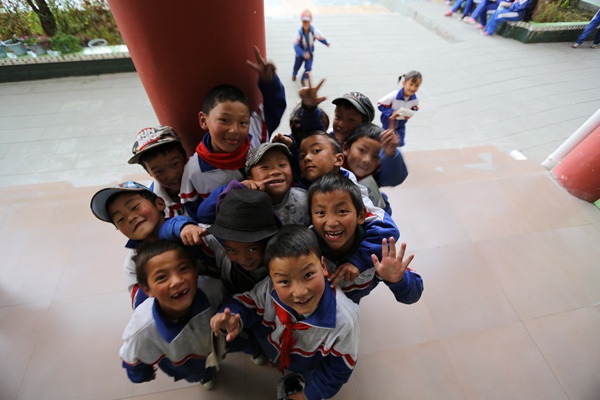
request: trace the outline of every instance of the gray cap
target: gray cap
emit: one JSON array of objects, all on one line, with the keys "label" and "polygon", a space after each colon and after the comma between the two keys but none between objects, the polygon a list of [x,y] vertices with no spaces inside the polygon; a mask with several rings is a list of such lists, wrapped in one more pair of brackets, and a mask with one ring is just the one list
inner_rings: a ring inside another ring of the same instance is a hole
[{"label": "gray cap", "polygon": [[134,191],[140,192],[147,191],[153,193],[149,188],[139,183],[132,181],[127,181],[110,188],[105,188],[98,191],[92,198],[90,205],[93,214],[99,219],[106,222],[113,223],[112,219],[107,209],[106,202],[114,195],[121,192]]},{"label": "gray cap", "polygon": [[285,144],[278,142],[268,142],[260,144],[258,147],[249,150],[246,160],[245,167],[246,174],[248,174],[252,167],[256,165],[267,151],[274,148],[279,150],[285,154],[289,158],[293,157],[292,156],[291,152]]},{"label": "gray cap", "polygon": [[332,103],[336,105],[340,103],[345,101],[351,103],[353,107],[357,109],[359,112],[367,117],[367,122],[371,122],[374,118],[375,114],[375,110],[369,98],[363,94],[359,92],[349,92],[340,97],[333,100]]}]

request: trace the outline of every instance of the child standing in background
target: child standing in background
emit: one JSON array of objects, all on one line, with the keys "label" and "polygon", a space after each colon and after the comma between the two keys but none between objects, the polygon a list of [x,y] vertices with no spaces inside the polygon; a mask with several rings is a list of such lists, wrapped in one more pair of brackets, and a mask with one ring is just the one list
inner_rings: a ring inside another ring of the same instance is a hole
[{"label": "child standing in background", "polygon": [[383,97],[377,102],[378,108],[381,112],[381,121],[383,129],[388,129],[390,119],[396,123],[392,126],[396,131],[399,136],[400,142],[399,146],[404,146],[405,130],[406,121],[418,110],[419,101],[416,94],[422,82],[422,74],[416,71],[411,71],[406,74],[399,77],[398,83],[402,82],[402,88],[392,92]]},{"label": "child standing in background", "polygon": [[314,51],[314,41],[317,40],[329,47],[330,44],[319,30],[311,26],[312,14],[310,10],[304,10],[301,15],[302,27],[298,30],[297,35],[294,41],[294,47],[296,55],[293,71],[292,80],[295,81],[299,70],[304,62],[305,68],[301,80],[302,86],[305,86],[305,82],[309,72],[312,70],[313,57]]}]

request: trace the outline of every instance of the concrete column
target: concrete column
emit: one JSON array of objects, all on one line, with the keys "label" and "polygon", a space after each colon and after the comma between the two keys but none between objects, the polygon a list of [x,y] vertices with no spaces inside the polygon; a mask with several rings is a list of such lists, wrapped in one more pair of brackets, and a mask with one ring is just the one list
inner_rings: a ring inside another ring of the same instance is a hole
[{"label": "concrete column", "polygon": [[[209,89],[220,84],[232,84],[243,90],[249,98],[252,110],[263,101],[257,86],[257,73],[246,66],[246,60],[255,60],[253,49],[256,45],[266,58],[266,46],[264,16],[264,5],[262,0],[172,0],[167,2],[159,0],[107,0],[160,124],[172,126],[181,137],[188,154],[192,153],[204,133],[200,128],[197,117],[202,105],[204,96]],[[132,143],[135,135],[132,131]]]},{"label": "concrete column", "polygon": [[594,202],[600,198],[600,124],[564,158],[552,171],[552,173],[559,183],[571,194],[583,200],[590,202]]}]

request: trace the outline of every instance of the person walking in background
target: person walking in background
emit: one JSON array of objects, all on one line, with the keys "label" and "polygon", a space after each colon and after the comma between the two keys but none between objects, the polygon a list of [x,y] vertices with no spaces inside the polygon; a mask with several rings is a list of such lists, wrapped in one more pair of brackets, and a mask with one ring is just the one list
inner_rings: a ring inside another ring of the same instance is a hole
[{"label": "person walking in background", "polygon": [[305,86],[305,82],[309,72],[311,71],[314,57],[314,42],[317,40],[329,47],[330,43],[326,39],[322,33],[311,25],[312,19],[312,15],[311,11],[307,9],[302,12],[301,16],[302,26],[298,31],[294,41],[294,47],[296,55],[293,69],[292,80],[295,82],[298,72],[304,62],[304,71],[301,78],[302,86]]},{"label": "person walking in background", "polygon": [[[594,30],[600,26],[600,10],[598,10],[590,22],[586,27],[583,32],[578,38],[572,45],[571,48],[576,48],[580,47],[583,42]],[[595,49],[600,48],[600,28],[596,33],[595,38],[591,46],[591,48]]]}]

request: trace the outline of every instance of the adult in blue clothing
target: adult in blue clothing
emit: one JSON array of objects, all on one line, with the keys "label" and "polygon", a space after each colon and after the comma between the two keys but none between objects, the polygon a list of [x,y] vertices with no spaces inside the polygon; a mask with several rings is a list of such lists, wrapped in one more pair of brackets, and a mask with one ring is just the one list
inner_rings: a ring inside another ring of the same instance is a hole
[{"label": "adult in blue clothing", "polygon": [[521,21],[532,2],[532,0],[516,0],[513,2],[501,1],[498,8],[487,23],[482,33],[486,36],[490,36],[493,35],[499,23],[507,21]]},{"label": "adult in blue clothing", "polygon": [[[583,42],[589,35],[593,33],[594,30],[600,26],[600,9],[598,11],[586,27],[583,32],[578,38],[572,45],[572,48],[576,48],[580,47]],[[591,46],[591,48],[595,49],[600,48],[600,28],[596,33],[595,38]]]},{"label": "adult in blue clothing", "polygon": [[304,10],[301,15],[302,27],[298,30],[297,35],[294,41],[294,47],[296,55],[295,61],[293,69],[292,80],[295,81],[298,73],[303,63],[305,68],[301,79],[302,86],[305,86],[305,82],[309,73],[312,69],[314,54],[314,44],[315,40],[319,41],[329,47],[330,44],[321,32],[311,25],[312,19],[312,13],[308,10]]}]

